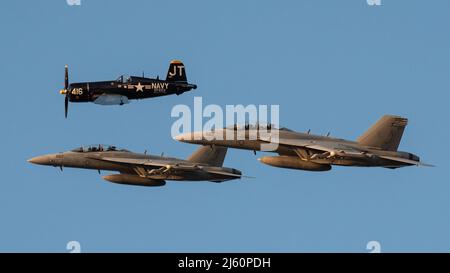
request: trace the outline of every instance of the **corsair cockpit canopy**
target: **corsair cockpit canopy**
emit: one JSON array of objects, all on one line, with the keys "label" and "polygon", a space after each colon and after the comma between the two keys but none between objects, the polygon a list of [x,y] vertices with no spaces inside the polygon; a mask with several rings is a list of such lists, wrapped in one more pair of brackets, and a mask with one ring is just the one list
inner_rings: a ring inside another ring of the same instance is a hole
[{"label": "corsair cockpit canopy", "polygon": [[121,83],[126,83],[130,82],[131,78],[130,76],[126,75],[120,75],[116,80],[116,82]]}]

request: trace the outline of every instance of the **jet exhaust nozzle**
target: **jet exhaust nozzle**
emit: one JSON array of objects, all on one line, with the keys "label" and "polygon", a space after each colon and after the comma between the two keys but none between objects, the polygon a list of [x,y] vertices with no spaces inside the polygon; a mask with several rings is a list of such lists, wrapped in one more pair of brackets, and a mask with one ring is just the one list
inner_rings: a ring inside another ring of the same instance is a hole
[{"label": "jet exhaust nozzle", "polygon": [[296,169],[311,171],[328,171],[332,169],[331,165],[327,164],[321,164],[309,161],[304,161],[297,157],[289,156],[267,156],[257,159],[263,163],[271,166],[283,168]]}]

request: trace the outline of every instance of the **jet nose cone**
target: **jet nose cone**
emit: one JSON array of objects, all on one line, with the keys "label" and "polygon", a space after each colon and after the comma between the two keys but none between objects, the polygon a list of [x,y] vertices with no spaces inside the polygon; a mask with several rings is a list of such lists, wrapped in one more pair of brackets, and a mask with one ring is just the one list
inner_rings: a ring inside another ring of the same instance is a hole
[{"label": "jet nose cone", "polygon": [[182,142],[194,144],[210,144],[206,142],[202,131],[198,131],[200,132],[192,132],[181,134],[177,136],[174,137],[175,140]]},{"label": "jet nose cone", "polygon": [[28,160],[26,160],[30,163],[41,165],[46,165],[50,162],[49,161],[47,156],[36,156],[38,157],[34,157]]},{"label": "jet nose cone", "polygon": [[189,143],[192,140],[191,133],[184,133],[186,134],[182,134],[174,137],[174,139],[181,142],[185,142]]}]

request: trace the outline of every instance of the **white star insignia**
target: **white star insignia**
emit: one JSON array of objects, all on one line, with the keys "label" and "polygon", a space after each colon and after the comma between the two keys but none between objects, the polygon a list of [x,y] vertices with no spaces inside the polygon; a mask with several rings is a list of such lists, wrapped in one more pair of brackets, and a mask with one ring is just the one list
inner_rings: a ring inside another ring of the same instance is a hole
[{"label": "white star insignia", "polygon": [[139,91],[143,92],[144,87],[139,81],[138,85],[135,85],[136,89],[136,92],[140,92]]}]

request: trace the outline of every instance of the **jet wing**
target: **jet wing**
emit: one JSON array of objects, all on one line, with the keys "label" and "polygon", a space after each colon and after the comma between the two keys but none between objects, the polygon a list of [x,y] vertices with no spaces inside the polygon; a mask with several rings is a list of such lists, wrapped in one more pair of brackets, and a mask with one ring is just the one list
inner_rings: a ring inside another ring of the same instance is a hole
[{"label": "jet wing", "polygon": [[243,175],[239,174],[235,174],[227,172],[217,170],[205,169],[204,169],[200,167],[200,169],[201,169],[209,173],[214,174],[223,175],[228,176],[241,178],[240,177]]},{"label": "jet wing", "polygon": [[260,140],[265,141],[272,143],[289,146],[293,147],[295,150],[295,147],[304,148],[325,152],[337,154],[356,155],[360,155],[366,152],[366,151],[355,148],[338,142],[332,141],[311,140],[305,139],[292,139],[280,138],[276,141],[274,141],[270,138],[265,138],[261,137]]},{"label": "jet wing", "polygon": [[187,162],[179,162],[160,160],[143,159],[123,158],[104,157],[100,158],[95,158],[105,161],[121,164],[133,165],[133,167],[137,174],[144,176],[151,173],[146,173],[146,167],[159,167],[158,171],[165,173],[171,171],[203,171],[208,173],[215,174],[224,175],[234,177],[241,177],[241,175],[208,168],[197,164],[190,164]]},{"label": "jet wing", "polygon": [[301,139],[291,139],[279,138],[278,141],[274,141],[270,138],[261,138],[262,141],[266,141],[272,143],[277,143],[281,145],[290,146],[301,158],[301,155],[296,147],[300,148],[304,148],[316,150],[324,152],[326,156],[333,155],[341,155],[358,157],[363,156],[374,156],[385,159],[391,160],[391,161],[404,163],[418,166],[422,166],[435,167],[432,165],[408,159],[398,157],[381,155],[375,155],[368,153],[368,151],[347,145],[338,142],[328,141],[315,140]]},{"label": "jet wing", "polygon": [[434,165],[423,163],[421,162],[408,159],[396,157],[391,156],[387,156],[379,155],[378,157],[385,159],[391,160],[392,161],[404,163],[419,166],[434,167]]},{"label": "jet wing", "polygon": [[154,166],[157,167],[163,167],[168,165],[169,164],[159,160],[143,159],[126,158],[110,157],[102,157],[100,158],[96,158],[94,159],[100,160],[117,163],[136,165]]},{"label": "jet wing", "polygon": [[[184,162],[178,162],[171,160],[159,160],[145,159],[123,158],[103,157],[99,159],[101,160],[121,164],[134,165],[136,170],[138,168],[140,169],[148,167],[159,167],[168,170],[168,169],[177,170],[185,170],[187,171],[192,170],[196,170],[201,169],[197,165]],[[153,169],[155,168],[150,168]]]}]

